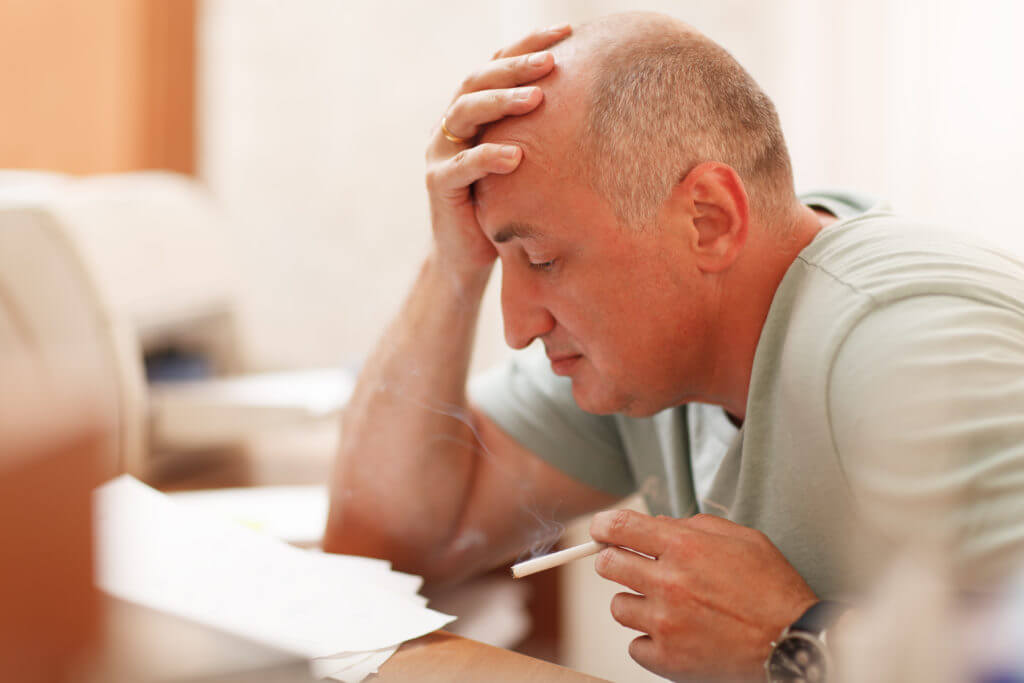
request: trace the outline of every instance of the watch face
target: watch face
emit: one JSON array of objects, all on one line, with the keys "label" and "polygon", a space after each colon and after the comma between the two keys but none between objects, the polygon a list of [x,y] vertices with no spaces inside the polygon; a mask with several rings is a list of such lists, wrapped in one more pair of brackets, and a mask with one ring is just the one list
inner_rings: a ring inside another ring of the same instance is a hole
[{"label": "watch face", "polygon": [[769,680],[773,683],[826,683],[829,664],[827,653],[819,640],[812,635],[798,631],[790,633],[783,638],[773,650],[766,667]]}]

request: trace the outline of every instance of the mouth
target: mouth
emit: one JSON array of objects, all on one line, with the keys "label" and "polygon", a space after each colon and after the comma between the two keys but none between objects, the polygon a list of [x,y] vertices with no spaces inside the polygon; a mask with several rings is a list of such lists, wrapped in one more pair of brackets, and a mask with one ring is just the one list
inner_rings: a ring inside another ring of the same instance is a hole
[{"label": "mouth", "polygon": [[564,354],[566,355],[548,356],[553,373],[560,376],[566,376],[571,374],[575,366],[583,358],[582,354]]}]

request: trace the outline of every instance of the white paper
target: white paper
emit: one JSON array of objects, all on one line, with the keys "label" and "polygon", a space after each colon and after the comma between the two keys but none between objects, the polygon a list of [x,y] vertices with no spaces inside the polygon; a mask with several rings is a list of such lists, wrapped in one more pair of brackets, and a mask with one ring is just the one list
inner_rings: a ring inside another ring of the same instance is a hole
[{"label": "white paper", "polygon": [[289,543],[312,544],[320,542],[326,524],[329,504],[327,488],[321,485],[315,486],[269,486],[219,489],[172,493],[168,495],[174,502],[205,513],[230,519]]},{"label": "white paper", "polygon": [[348,683],[357,683],[367,676],[378,671],[379,667],[397,651],[397,646],[389,648],[356,654],[341,655],[314,659],[310,664],[311,674],[317,678],[330,678]]},{"label": "white paper", "polygon": [[385,650],[445,626],[454,618],[425,608],[423,598],[415,594],[420,578],[391,572],[385,562],[300,550],[240,525],[181,506],[129,476],[123,476],[100,487],[95,493],[98,551],[97,583],[112,596],[182,617],[301,656],[312,658]]}]

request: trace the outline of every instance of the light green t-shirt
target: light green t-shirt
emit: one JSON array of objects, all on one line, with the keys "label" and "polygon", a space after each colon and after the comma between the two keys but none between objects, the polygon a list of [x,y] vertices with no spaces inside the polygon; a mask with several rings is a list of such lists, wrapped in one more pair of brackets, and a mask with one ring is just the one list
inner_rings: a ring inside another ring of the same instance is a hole
[{"label": "light green t-shirt", "polygon": [[[943,545],[962,581],[978,586],[1006,574],[1024,555],[1024,264],[1000,253],[897,216],[854,195],[826,192],[802,195],[804,203],[829,210],[841,220],[821,231],[790,267],[776,293],[756,351],[745,423],[720,466],[702,508],[766,533],[821,597],[840,597],[860,589],[890,555],[910,541],[927,539]],[[591,415],[579,409],[572,398],[571,380],[554,376],[540,348],[527,351],[470,383],[471,399],[514,439],[575,479],[618,496],[641,491],[652,513],[683,517],[697,511],[690,465],[685,408],[675,407],[648,418]]]}]

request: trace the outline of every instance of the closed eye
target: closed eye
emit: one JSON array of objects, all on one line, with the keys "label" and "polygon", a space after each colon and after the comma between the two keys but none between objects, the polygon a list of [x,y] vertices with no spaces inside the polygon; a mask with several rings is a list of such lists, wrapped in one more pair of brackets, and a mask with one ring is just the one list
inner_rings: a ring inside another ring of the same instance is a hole
[{"label": "closed eye", "polygon": [[545,271],[551,270],[556,264],[556,260],[553,259],[548,261],[542,262],[530,262],[529,265],[531,269]]}]

